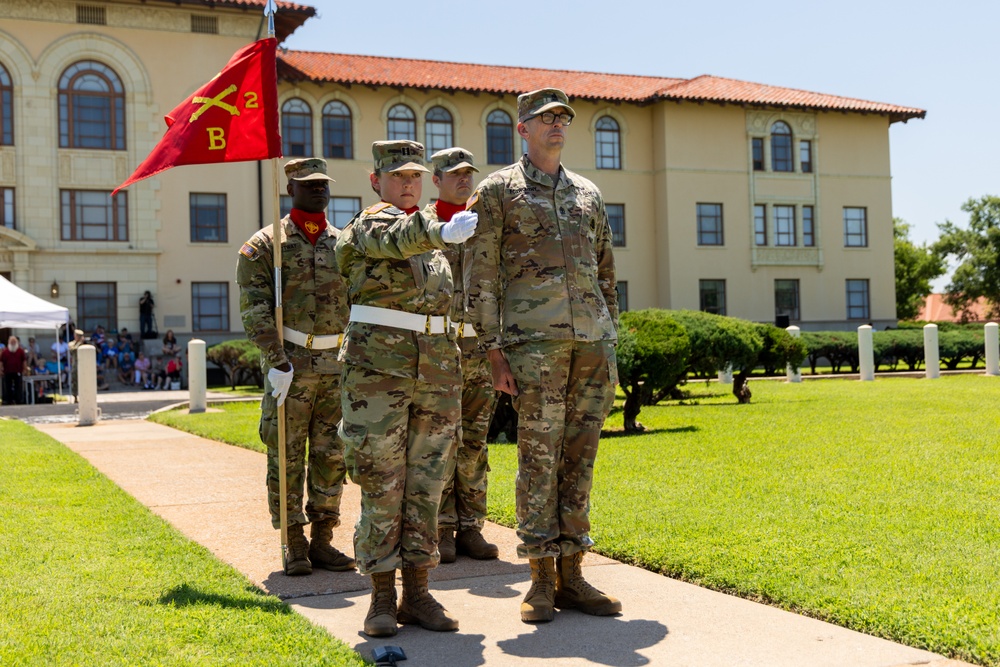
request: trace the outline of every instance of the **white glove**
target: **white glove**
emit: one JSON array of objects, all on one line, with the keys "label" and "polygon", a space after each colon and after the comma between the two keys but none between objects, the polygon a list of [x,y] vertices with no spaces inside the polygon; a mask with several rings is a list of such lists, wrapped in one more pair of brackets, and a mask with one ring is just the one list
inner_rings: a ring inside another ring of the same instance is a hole
[{"label": "white glove", "polygon": [[289,391],[293,375],[293,368],[286,372],[282,372],[276,368],[271,368],[268,372],[268,380],[273,388],[271,395],[277,399],[277,406],[283,405]]},{"label": "white glove", "polygon": [[444,224],[441,230],[441,234],[442,238],[446,243],[453,244],[463,243],[474,234],[478,221],[478,216],[475,212],[463,211],[454,215],[450,221]]}]

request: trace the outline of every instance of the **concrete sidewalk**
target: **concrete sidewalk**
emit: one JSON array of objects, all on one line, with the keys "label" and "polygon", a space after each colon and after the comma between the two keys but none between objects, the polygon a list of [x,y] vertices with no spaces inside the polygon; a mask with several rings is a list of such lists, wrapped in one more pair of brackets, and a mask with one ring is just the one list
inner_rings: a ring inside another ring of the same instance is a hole
[{"label": "concrete sidewalk", "polygon": [[[552,623],[532,626],[519,622],[519,604],[529,585],[528,564],[515,558],[515,532],[489,523],[484,533],[501,547],[500,560],[481,562],[464,558],[431,571],[431,587],[438,600],[460,619],[458,633],[435,633],[404,625],[397,636],[386,640],[371,640],[361,632],[368,605],[368,579],[356,573],[336,573],[319,570],[310,576],[290,578],[281,573],[277,532],[271,527],[265,500],[265,455],[207,440],[146,421],[103,421],[87,428],[68,424],[43,424],[36,426],[84,457],[127,492],[263,588],[370,659],[375,646],[398,645],[406,651],[405,667],[548,665],[554,667],[583,665],[697,667],[759,666],[764,667],[893,667],[907,665],[954,667],[966,664],[777,609],[686,584],[592,554],[584,560],[588,581],[623,600],[624,614],[615,618],[595,618],[573,611],[559,611]],[[343,500],[343,523],[333,543],[348,552],[360,502],[359,488],[348,483]]]}]

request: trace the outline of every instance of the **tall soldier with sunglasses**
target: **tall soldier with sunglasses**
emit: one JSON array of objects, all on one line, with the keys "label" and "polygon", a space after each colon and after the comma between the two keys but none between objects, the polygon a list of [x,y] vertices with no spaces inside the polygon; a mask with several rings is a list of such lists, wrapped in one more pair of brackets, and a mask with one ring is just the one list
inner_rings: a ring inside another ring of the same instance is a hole
[{"label": "tall soldier with sunglasses", "polygon": [[518,434],[519,464],[515,493],[520,543],[517,554],[530,560],[532,584],[520,608],[522,622],[551,622],[555,608],[574,608],[594,616],[619,614],[622,604],[584,581],[581,566],[584,553],[591,547],[589,509],[594,464],[602,425],[613,403],[617,374],[615,351],[618,309],[611,233],[601,193],[593,183],[563,167],[560,160],[567,129],[576,115],[563,90],[541,89],[518,97],[518,133],[527,141],[527,153],[520,161],[488,176],[468,201],[467,209],[479,214],[476,235],[466,243],[472,257],[468,286],[470,318],[489,357],[495,389],[511,394],[519,416]]}]

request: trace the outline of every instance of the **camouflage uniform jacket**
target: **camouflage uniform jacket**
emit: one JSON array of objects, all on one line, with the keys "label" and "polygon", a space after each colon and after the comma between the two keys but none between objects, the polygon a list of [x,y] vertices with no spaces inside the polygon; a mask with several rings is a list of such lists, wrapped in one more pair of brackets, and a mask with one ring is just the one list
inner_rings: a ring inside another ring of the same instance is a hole
[{"label": "camouflage uniform jacket", "polygon": [[[335,245],[341,232],[328,223],[314,247],[287,215],[281,222],[282,234],[282,293],[284,325],[305,334],[332,335],[344,332],[349,314],[346,286],[335,263]],[[323,350],[310,350],[287,341],[280,345],[274,316],[273,229],[269,226],[260,230],[244,244],[239,253],[237,267],[237,282],[240,287],[240,301],[241,317],[248,339],[260,349],[263,371],[288,361],[297,371],[340,374],[337,346]]]},{"label": "camouflage uniform jacket", "polygon": [[[473,326],[466,310],[467,305],[464,288],[465,274],[469,268],[469,263],[465,255],[465,244],[448,244],[442,251],[449,262],[454,284],[454,296],[452,310],[450,317],[454,322],[465,323],[466,329]],[[484,357],[486,352],[479,350],[477,338],[473,337],[464,337],[457,339],[465,359]],[[425,207],[422,212],[429,222],[436,222],[440,220],[437,211],[436,205],[433,201]]]},{"label": "camouflage uniform jacket", "polygon": [[561,340],[588,342],[617,339],[617,296],[611,234],[602,195],[592,182],[562,167],[557,182],[535,167],[525,156],[518,162],[489,175],[470,198],[468,208],[480,216],[475,236],[465,243],[472,258],[468,284],[470,317],[477,329],[481,349],[496,349],[528,341]]},{"label": "camouflage uniform jacket", "polygon": [[[441,238],[442,223],[429,221],[419,212],[409,215],[389,203],[381,202],[360,212],[343,231],[336,247],[336,258],[339,268],[347,283],[350,303],[434,316],[450,316],[454,292],[450,265],[441,250],[447,245]],[[430,335],[393,327],[351,321],[340,357],[341,362],[373,369],[389,375],[419,379],[426,382],[456,382],[460,376],[458,348],[452,335]]]}]

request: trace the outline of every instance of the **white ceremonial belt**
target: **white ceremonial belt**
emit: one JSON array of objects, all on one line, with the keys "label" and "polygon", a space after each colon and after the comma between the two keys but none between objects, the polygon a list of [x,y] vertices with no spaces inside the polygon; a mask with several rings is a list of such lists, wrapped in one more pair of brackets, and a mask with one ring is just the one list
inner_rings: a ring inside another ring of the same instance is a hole
[{"label": "white ceremonial belt", "polygon": [[392,309],[355,304],[351,306],[350,321],[355,322],[393,327],[428,334],[446,334],[450,325],[447,316],[437,316],[416,314]]},{"label": "white ceremonial belt", "polygon": [[343,333],[324,335],[320,335],[306,334],[290,328],[284,325],[282,331],[284,340],[305,348],[311,350],[322,350],[340,347],[343,339]]},{"label": "white ceremonial belt", "polygon": [[464,322],[460,322],[458,323],[452,322],[452,326],[455,330],[458,337],[471,338],[478,337],[472,324],[468,324]]}]

